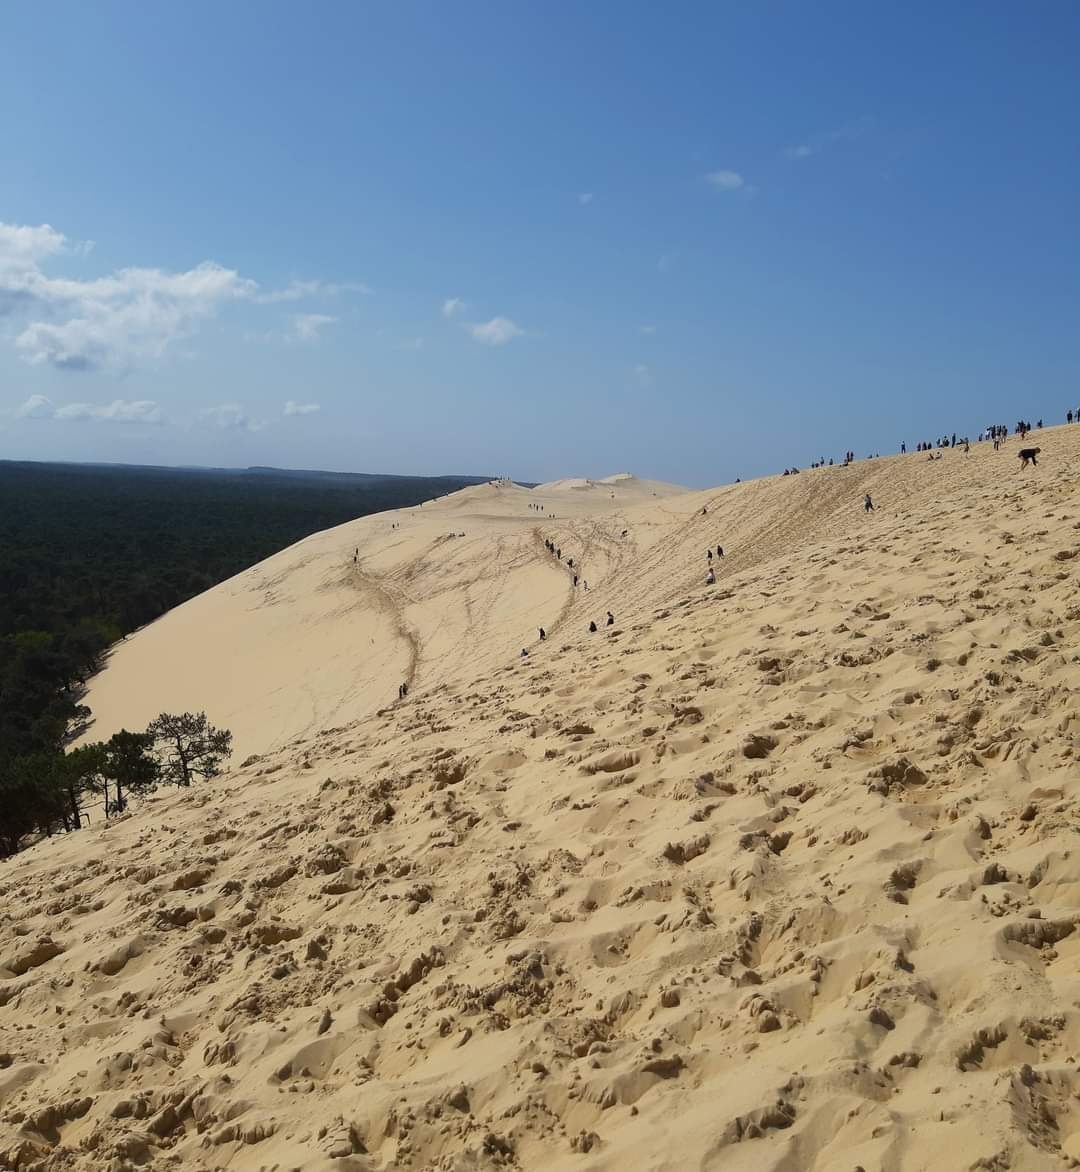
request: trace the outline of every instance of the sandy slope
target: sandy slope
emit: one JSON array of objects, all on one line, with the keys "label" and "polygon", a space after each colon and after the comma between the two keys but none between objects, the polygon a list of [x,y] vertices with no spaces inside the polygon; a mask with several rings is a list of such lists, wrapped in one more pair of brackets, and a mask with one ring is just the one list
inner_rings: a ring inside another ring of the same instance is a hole
[{"label": "sandy slope", "polygon": [[[1080,932],[1078,704],[1080,428],[1041,432],[1042,466],[1019,474],[1014,449],[883,460],[679,496],[547,488],[544,516],[519,516],[532,495],[509,486],[471,489],[438,505],[321,534],[186,606],[129,641],[94,689],[100,725],[131,724],[187,695],[160,665],[191,655],[193,701],[261,754],[197,790],[161,793],[115,824],[38,845],[0,870],[0,1166],[59,1168],[402,1169],[697,1169],[854,1172],[1052,1169],[1080,1163]],[[317,663],[364,638],[375,639],[385,677]],[[574,592],[541,544],[548,535],[584,564],[590,593]],[[715,587],[704,586],[705,547],[721,540],[727,552]],[[406,702],[386,704],[407,664],[415,648],[415,685]],[[219,632],[194,655],[187,643],[205,620]],[[590,637],[585,626],[611,608],[618,622]],[[552,634],[541,647],[530,636],[541,621]]]},{"label": "sandy slope", "polygon": [[[417,507],[364,518],[312,536],[174,610],[115,648],[107,669],[91,683],[87,700],[96,718],[83,740],[98,740],[123,727],[143,727],[160,712],[203,708],[232,730],[241,756],[282,746],[295,736],[366,715],[394,697],[401,680],[416,688],[473,677],[479,670],[495,666],[536,638],[538,626],[555,629],[572,597],[572,575],[545,552],[541,533],[574,533],[598,579],[610,570],[622,551],[609,537],[621,517],[636,506],[686,491],[673,486],[619,476],[608,481],[564,481],[530,490],[505,482],[469,488]],[[546,525],[553,514],[562,526]]]}]

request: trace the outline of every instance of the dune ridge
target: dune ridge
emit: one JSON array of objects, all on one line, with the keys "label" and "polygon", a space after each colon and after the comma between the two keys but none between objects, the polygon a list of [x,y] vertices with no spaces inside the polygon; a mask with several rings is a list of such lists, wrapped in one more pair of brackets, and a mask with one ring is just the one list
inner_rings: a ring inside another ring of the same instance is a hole
[{"label": "dune ridge", "polygon": [[[97,735],[192,697],[218,723],[233,727],[243,754],[225,776],[189,791],[161,791],[114,823],[36,845],[0,868],[0,1166],[42,1169],[494,1169],[1025,1172],[1080,1165],[1078,749],[1080,427],[1040,431],[1040,467],[1018,472],[1015,441],[929,462],[915,454],[690,493],[619,479],[602,491],[489,485],[315,536],[178,609],[121,646],[91,692]],[[705,585],[706,549],[721,543],[716,585]],[[410,677],[410,696],[393,703],[397,681]],[[570,556],[591,588],[572,587]]]}]

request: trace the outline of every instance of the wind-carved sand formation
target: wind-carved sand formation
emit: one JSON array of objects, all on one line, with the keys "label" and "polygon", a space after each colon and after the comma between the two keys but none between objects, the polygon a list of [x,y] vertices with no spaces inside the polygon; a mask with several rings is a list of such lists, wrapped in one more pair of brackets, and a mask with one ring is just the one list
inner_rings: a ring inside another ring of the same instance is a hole
[{"label": "wind-carved sand formation", "polygon": [[[364,519],[305,541],[175,611],[122,645],[91,691],[96,737],[169,708],[197,707],[236,732],[240,752],[227,775],[188,791],[162,790],[113,823],[39,844],[0,868],[0,1167],[58,1169],[492,1169],[1021,1172],[1080,1165],[1080,851],[1078,843],[1080,428],[1040,432],[1040,467],[1018,472],[1015,448],[877,460],[690,494],[638,483],[475,488],[418,509]],[[727,555],[707,588],[705,549],[720,542]],[[571,588],[568,556],[591,589]]]}]

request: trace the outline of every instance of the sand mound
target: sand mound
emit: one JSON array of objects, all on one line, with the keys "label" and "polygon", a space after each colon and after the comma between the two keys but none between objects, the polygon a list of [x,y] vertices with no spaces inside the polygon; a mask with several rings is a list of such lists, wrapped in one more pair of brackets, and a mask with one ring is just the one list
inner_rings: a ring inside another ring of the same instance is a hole
[{"label": "sand mound", "polygon": [[[1080,568],[1080,429],[1040,432],[1041,466],[1019,474],[1013,450],[874,461],[626,506],[597,503],[549,520],[526,508],[536,490],[473,488],[467,506],[442,504],[443,542],[407,533],[422,510],[355,523],[379,535],[363,564],[363,599],[395,589],[421,665],[408,700],[304,730],[190,792],[162,791],[113,824],[42,843],[0,867],[0,1166],[53,1170],[110,1168],[501,1169],[1042,1170],[1080,1159],[1078,808]],[[191,639],[198,606],[225,611],[218,637],[258,616],[258,590],[288,639],[312,624],[347,630],[366,606],[344,607],[358,527],[304,542],[132,638],[99,683],[141,669],[134,650],[156,630]],[[337,682],[294,665],[282,702],[332,706]],[[201,671],[258,691],[264,660],[205,659]],[[296,612],[304,566],[339,607]],[[485,615],[480,633],[457,625],[442,644],[432,609],[453,625],[457,599]],[[574,590],[544,537],[589,568],[591,591]],[[716,586],[704,586],[705,548],[725,545]],[[539,613],[550,619],[543,645],[529,637]],[[511,596],[525,592],[539,609],[526,615]],[[433,578],[454,586],[427,596]]]}]

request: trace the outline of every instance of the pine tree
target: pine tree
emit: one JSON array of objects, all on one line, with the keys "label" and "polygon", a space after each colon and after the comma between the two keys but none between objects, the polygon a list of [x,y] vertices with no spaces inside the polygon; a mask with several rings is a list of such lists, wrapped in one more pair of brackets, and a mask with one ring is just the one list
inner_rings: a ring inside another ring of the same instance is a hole
[{"label": "pine tree", "polygon": [[195,777],[209,778],[219,773],[221,762],[232,753],[232,736],[231,731],[213,728],[203,713],[174,714],[163,713],[148,726],[147,732],[154,740],[158,757],[162,779],[178,786],[189,786]]}]

